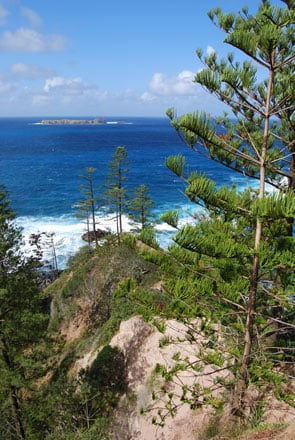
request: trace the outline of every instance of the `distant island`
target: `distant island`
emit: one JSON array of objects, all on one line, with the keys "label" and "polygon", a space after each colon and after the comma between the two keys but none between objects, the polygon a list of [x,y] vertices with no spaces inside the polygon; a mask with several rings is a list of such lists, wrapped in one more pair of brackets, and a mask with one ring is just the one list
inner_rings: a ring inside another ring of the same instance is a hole
[{"label": "distant island", "polygon": [[42,120],[41,123],[43,125],[93,125],[102,124],[106,123],[106,120],[100,118],[96,118],[91,120],[79,119],[54,119]]}]

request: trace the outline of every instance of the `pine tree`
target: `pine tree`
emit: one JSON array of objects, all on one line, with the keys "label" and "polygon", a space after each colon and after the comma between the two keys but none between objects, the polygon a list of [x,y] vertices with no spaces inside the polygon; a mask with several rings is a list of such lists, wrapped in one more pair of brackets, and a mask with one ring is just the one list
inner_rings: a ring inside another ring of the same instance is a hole
[{"label": "pine tree", "polygon": [[[204,58],[201,49],[196,52],[206,67],[195,75],[195,81],[220,100],[230,106],[236,122],[226,114],[214,121],[207,114],[200,112],[185,115],[176,120],[171,109],[168,112],[175,128],[189,146],[204,155],[244,175],[260,180],[260,165],[263,161],[262,148],[257,149],[257,145],[266,144],[267,155],[264,159],[265,175],[264,182],[280,190],[286,186],[294,188],[294,112],[295,82],[294,78],[295,62],[294,45],[295,41],[294,26],[294,6],[289,10],[282,8],[273,8],[269,1],[263,1],[256,16],[249,15],[247,8],[243,8],[243,14],[236,17],[232,14],[223,14],[219,8],[210,11],[208,15],[214,23],[227,33],[225,42],[242,51],[249,59],[242,63],[234,61],[234,53],[229,53],[226,59],[218,61],[216,52]],[[267,72],[265,79],[258,83],[257,78],[263,69]]]},{"label": "pine tree", "polygon": [[[290,294],[294,280],[294,240],[291,234],[294,216],[294,64],[295,20],[294,7],[275,9],[268,0],[263,0],[255,16],[251,15],[246,7],[238,14],[223,14],[219,7],[209,12],[210,19],[226,33],[225,42],[243,53],[246,59],[243,63],[235,61],[234,54],[230,53],[226,59],[219,60],[215,52],[208,56],[203,56],[202,51],[198,49],[197,54],[206,67],[195,75],[195,81],[230,107],[234,119],[226,114],[214,121],[208,114],[197,112],[177,118],[171,109],[167,112],[175,129],[189,147],[229,168],[259,181],[258,191],[249,189],[243,193],[238,193],[235,188],[217,188],[215,182],[196,172],[184,177],[183,158],[174,157],[167,160],[168,167],[187,182],[187,197],[208,210],[208,222],[182,228],[175,238],[178,245],[202,256],[202,268],[212,275],[212,293],[236,304],[237,311],[241,306],[245,316],[243,351],[241,355],[237,381],[233,395],[232,410],[234,414],[243,414],[244,394],[249,382],[253,347],[259,331],[258,318],[263,316],[265,325],[270,333],[271,324],[280,319],[273,313],[284,306],[290,308]],[[278,191],[267,195],[266,184],[273,186]],[[283,185],[282,177],[287,177],[287,188]],[[258,82],[263,70],[263,79]]]},{"label": "pine tree", "polygon": [[96,190],[94,186],[94,182],[93,178],[96,168],[90,167],[85,169],[85,174],[80,177],[85,180],[85,184],[81,185],[80,191],[84,198],[78,205],[79,216],[84,215],[86,217],[87,231],[88,243],[90,243],[90,223],[91,227],[96,246],[98,246],[97,227],[96,221],[96,217],[97,205],[100,197],[96,194]]},{"label": "pine tree", "polygon": [[147,228],[150,224],[151,213],[151,209],[154,207],[154,203],[149,194],[148,189],[146,185],[141,185],[134,190],[134,196],[131,201],[130,205],[130,209],[132,213],[133,217],[136,222],[140,224],[141,231]]},{"label": "pine tree", "polygon": [[15,224],[15,214],[11,208],[7,190],[1,186],[0,193],[0,364],[1,368],[0,383],[0,409],[1,413],[0,432],[0,438],[26,438],[26,421],[23,415],[23,408],[26,391],[38,365],[34,363],[34,345],[43,334],[47,319],[42,298],[40,292],[37,269],[40,264],[32,257],[27,259],[23,256],[20,248],[22,240],[21,230]]},{"label": "pine tree", "polygon": [[123,231],[122,218],[127,209],[128,203],[127,190],[125,184],[127,180],[128,165],[129,161],[127,160],[128,154],[126,148],[123,146],[118,146],[109,164],[109,171],[106,180],[105,200],[108,207],[112,212],[115,212],[116,226],[118,239]]},{"label": "pine tree", "polygon": [[82,220],[86,225],[87,242],[89,247],[91,246],[91,241],[90,222],[90,218],[89,205],[86,200],[81,200],[83,201],[78,202],[76,206],[75,205],[76,211],[76,216],[77,218]]}]

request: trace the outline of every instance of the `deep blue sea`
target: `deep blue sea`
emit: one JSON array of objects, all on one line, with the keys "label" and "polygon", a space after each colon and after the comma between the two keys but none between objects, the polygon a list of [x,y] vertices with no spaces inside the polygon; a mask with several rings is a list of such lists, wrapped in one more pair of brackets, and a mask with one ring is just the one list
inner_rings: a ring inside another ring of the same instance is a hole
[{"label": "deep blue sea", "polygon": [[[185,199],[183,183],[165,167],[165,160],[168,156],[181,153],[186,155],[190,170],[196,169],[215,179],[221,185],[235,183],[242,186],[247,184],[242,177],[211,161],[206,160],[187,148],[179,138],[171,126],[168,118],[106,118],[106,123],[98,125],[41,125],[41,118],[0,118],[0,183],[9,190],[12,207],[17,211],[17,223],[22,226],[25,239],[32,233],[45,232],[54,233],[60,267],[65,267],[68,257],[74,254],[84,244],[80,238],[86,227],[76,216],[75,206],[81,198],[79,188],[83,182],[81,177],[87,167],[97,168],[94,178],[95,186],[104,183],[108,170],[108,165],[117,146],[124,146],[128,152],[129,168],[127,186],[133,189],[143,183],[148,186],[151,197],[155,204],[155,214],[157,218],[167,209],[180,209],[183,217],[189,217],[188,213],[195,208]],[[113,228],[112,216],[102,209],[98,212],[99,227]],[[171,233],[166,225],[158,225],[159,242],[166,246]],[[126,218],[126,230],[129,225]]]}]

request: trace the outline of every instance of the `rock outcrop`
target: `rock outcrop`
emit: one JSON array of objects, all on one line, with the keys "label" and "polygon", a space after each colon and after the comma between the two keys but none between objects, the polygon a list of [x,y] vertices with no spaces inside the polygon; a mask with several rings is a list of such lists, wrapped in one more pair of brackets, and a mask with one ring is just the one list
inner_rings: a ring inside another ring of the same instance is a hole
[{"label": "rock outcrop", "polygon": [[98,229],[94,232],[95,231],[90,231],[83,234],[82,237],[83,241],[90,242],[90,243],[95,241],[96,239],[99,240],[103,239],[104,238],[108,235],[110,235],[110,232],[99,229]]}]

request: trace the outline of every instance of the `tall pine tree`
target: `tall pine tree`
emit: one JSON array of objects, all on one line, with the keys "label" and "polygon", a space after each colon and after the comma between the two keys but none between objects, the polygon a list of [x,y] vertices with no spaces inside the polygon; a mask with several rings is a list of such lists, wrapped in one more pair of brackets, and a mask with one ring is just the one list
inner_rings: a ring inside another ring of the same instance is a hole
[{"label": "tall pine tree", "polygon": [[146,185],[142,184],[134,190],[134,196],[131,200],[130,205],[130,209],[132,213],[134,219],[140,226],[140,230],[142,231],[147,228],[150,224],[151,217],[152,217],[151,213],[151,209],[154,207],[154,203],[150,196],[148,189]]},{"label": "tall pine tree", "polygon": [[[239,359],[239,368],[232,401],[232,413],[242,415],[244,408],[244,395],[250,380],[253,357],[253,346],[261,335],[262,328],[270,333],[275,324],[284,318],[277,313],[291,306],[290,295],[294,281],[294,240],[292,230],[295,209],[294,192],[294,61],[295,19],[294,6],[275,8],[268,0],[263,0],[256,14],[251,15],[246,7],[238,14],[225,14],[218,8],[209,12],[210,20],[226,33],[225,42],[241,52],[245,58],[244,62],[235,61],[233,52],[220,61],[215,52],[208,56],[203,56],[201,49],[196,52],[206,67],[195,75],[195,82],[229,106],[231,112],[230,116],[226,114],[214,121],[209,114],[197,112],[177,118],[171,109],[167,112],[175,129],[189,147],[231,169],[257,180],[260,184],[257,191],[250,189],[240,194],[235,188],[218,188],[214,182],[197,172],[184,176],[183,157],[172,157],[167,160],[168,167],[187,182],[187,197],[208,210],[208,221],[182,228],[175,238],[178,245],[201,256],[201,268],[212,278],[211,294],[236,305],[236,312],[243,310],[243,349]],[[267,194],[266,183],[275,188],[276,192]]]},{"label": "tall pine tree", "polygon": [[116,226],[118,240],[123,230],[123,223],[122,221],[123,215],[126,211],[128,203],[127,190],[125,184],[127,180],[128,165],[129,163],[127,149],[123,146],[118,146],[115,151],[109,164],[109,170],[106,179],[106,183],[105,198],[106,204],[111,211],[115,212]]}]

